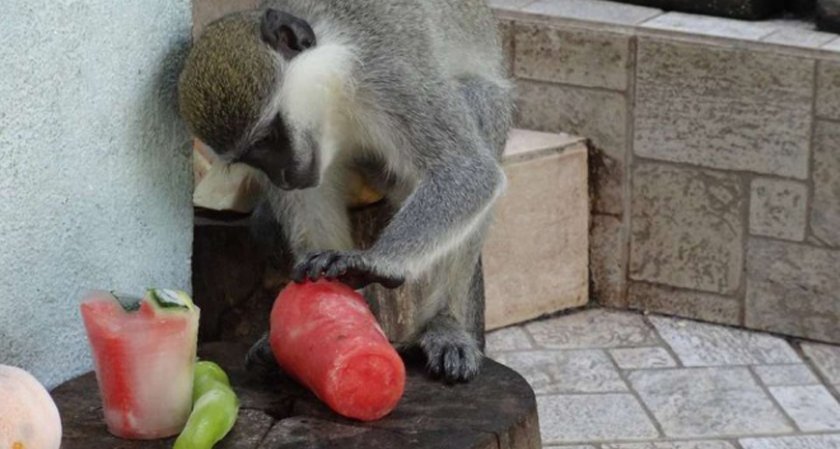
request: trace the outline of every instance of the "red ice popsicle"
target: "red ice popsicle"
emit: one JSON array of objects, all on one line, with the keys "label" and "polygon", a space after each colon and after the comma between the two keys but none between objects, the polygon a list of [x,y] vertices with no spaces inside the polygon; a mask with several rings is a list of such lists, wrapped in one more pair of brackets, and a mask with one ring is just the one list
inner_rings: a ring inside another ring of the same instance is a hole
[{"label": "red ice popsicle", "polygon": [[402,397],[405,383],[405,368],[402,360],[389,342],[362,296],[346,285],[336,282],[322,280],[300,284],[291,284],[280,293],[272,309],[270,340],[273,353],[285,371],[296,378],[336,412],[346,417],[367,421],[380,419],[392,411]]}]

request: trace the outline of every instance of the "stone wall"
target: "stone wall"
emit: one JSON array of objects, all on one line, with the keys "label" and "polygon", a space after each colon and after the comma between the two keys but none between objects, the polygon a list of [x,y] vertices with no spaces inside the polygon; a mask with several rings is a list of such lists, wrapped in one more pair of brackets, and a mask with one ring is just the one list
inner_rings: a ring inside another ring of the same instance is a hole
[{"label": "stone wall", "polygon": [[190,3],[186,0],[91,0],[83,1],[3,0],[0,16],[0,145],[0,291],[0,363],[22,366],[50,387],[92,368],[78,305],[85,290],[95,288],[140,292],[151,285],[189,289],[192,224],[189,136],[176,114],[173,84],[190,37]]},{"label": "stone wall", "polygon": [[590,160],[593,217],[591,229],[591,272],[594,298],[608,306],[646,310],[836,342],[840,341],[840,182],[840,36],[810,31],[802,24],[775,21],[752,23],[675,13],[602,1],[494,0],[503,27],[512,70],[520,87],[518,126],[545,131],[575,133],[589,138],[594,148]]}]

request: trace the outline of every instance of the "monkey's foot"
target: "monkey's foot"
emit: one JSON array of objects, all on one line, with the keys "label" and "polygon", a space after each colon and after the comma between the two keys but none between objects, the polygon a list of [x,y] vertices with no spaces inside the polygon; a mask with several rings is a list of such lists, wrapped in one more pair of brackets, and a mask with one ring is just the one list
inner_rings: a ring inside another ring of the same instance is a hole
[{"label": "monkey's foot", "polygon": [[366,253],[359,251],[325,251],[327,252],[314,253],[307,256],[305,261],[297,265],[293,271],[292,277],[295,282],[303,282],[308,279],[313,281],[322,278],[338,280],[356,289],[362,288],[373,283],[378,283],[389,289],[396,288],[403,284],[405,280],[402,276],[382,272]]},{"label": "monkey's foot", "polygon": [[[419,340],[419,344],[427,358],[427,368],[432,375],[451,383],[469,381],[478,374],[483,358],[482,354],[476,342],[462,327],[453,325],[455,323],[432,323]],[[440,321],[440,317],[435,319]]]},{"label": "monkey's foot", "polygon": [[273,354],[269,341],[269,335],[266,333],[248,350],[245,361],[247,370],[253,372],[257,372],[267,376],[280,375],[282,371]]}]

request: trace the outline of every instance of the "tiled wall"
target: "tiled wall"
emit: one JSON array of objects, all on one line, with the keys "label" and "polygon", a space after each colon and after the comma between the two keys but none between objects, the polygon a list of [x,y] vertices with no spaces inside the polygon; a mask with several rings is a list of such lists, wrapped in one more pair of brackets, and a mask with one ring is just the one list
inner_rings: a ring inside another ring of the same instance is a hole
[{"label": "tiled wall", "polygon": [[829,341],[840,342],[840,37],[777,21],[752,23],[672,13],[595,0],[495,1],[519,92],[518,126],[545,131],[566,131],[591,139],[592,208],[591,255],[593,297],[605,305],[655,311]]}]

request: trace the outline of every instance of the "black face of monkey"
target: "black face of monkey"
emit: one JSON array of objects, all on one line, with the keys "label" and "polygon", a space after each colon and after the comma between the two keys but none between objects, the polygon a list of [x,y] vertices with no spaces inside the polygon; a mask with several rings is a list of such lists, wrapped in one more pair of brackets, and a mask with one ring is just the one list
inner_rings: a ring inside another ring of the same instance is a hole
[{"label": "black face of monkey", "polygon": [[283,189],[301,189],[317,185],[319,178],[319,162],[316,147],[308,142],[292,146],[289,131],[279,112],[265,128],[254,128],[259,123],[264,123],[265,110],[282,81],[282,64],[277,63],[278,53],[284,61],[290,61],[302,52],[316,45],[315,33],[307,22],[284,12],[270,9],[261,14],[249,13],[232,15],[211,24],[193,46],[179,82],[179,99],[181,111],[192,132],[220,154],[228,154],[237,160],[263,171],[274,184]]}]

